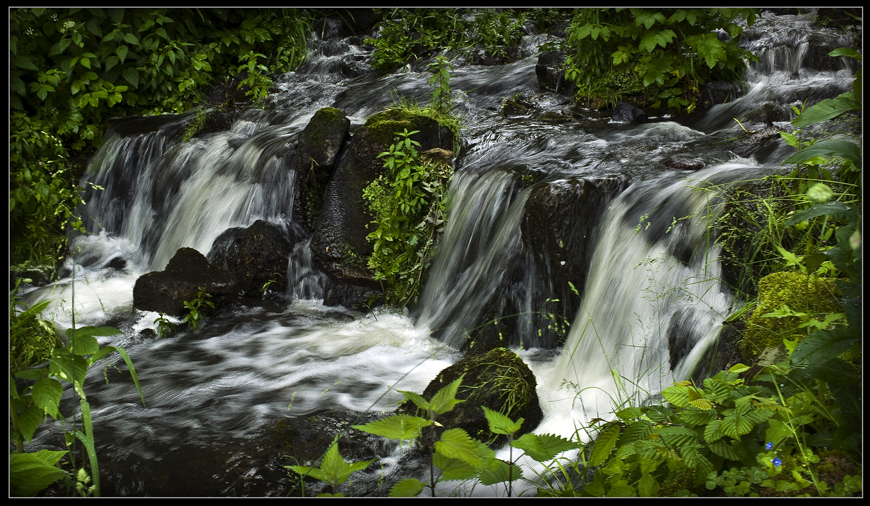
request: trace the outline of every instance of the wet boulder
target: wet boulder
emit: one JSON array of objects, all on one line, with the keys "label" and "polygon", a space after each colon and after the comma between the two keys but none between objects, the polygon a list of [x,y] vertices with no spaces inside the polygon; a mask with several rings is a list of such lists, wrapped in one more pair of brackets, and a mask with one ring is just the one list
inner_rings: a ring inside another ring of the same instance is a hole
[{"label": "wet boulder", "polygon": [[[388,171],[383,167],[384,161],[378,155],[388,150],[395,141],[395,132],[419,131],[410,138],[420,143],[418,150],[422,152],[437,148],[447,151],[454,151],[454,134],[449,128],[428,117],[397,110],[390,110],[370,116],[365,124],[355,131],[347,150],[327,183],[321,213],[316,223],[311,245],[313,257],[318,266],[331,278],[330,284],[338,284],[326,290],[331,294],[324,302],[329,305],[340,303],[353,306],[361,306],[371,302],[369,294],[380,289],[380,283],[374,279],[374,274],[366,265],[373,251],[373,245],[366,236],[376,229],[371,223],[373,218],[362,195],[365,188],[380,175]],[[366,293],[364,300],[359,297]]]},{"label": "wet boulder", "polygon": [[567,58],[567,53],[560,51],[546,51],[539,54],[538,61],[535,68],[539,88],[549,91],[561,92],[570,94],[573,90],[573,85],[565,80],[563,65]]},{"label": "wet boulder", "polygon": [[244,296],[257,296],[262,293],[264,285],[268,282],[271,289],[280,293],[286,289],[288,260],[302,233],[298,228],[292,225],[280,225],[258,220],[248,228],[238,227],[227,229],[216,238],[207,256],[207,260],[213,265],[231,271],[235,276],[239,293]]},{"label": "wet boulder", "polygon": [[200,252],[192,248],[180,248],[163,271],[151,272],[139,277],[134,285],[133,294],[133,307],[138,310],[159,312],[179,317],[188,313],[183,302],[192,300],[197,296],[200,287],[204,287],[205,291],[211,295],[210,301],[215,304],[215,309],[229,304],[237,291],[236,277],[229,270],[212,265],[208,261]]},{"label": "wet boulder", "polygon": [[618,102],[614,110],[612,116],[612,120],[616,122],[632,124],[642,124],[647,122],[648,118],[646,114],[643,110],[624,102]]},{"label": "wet boulder", "polygon": [[[519,356],[507,348],[498,348],[484,354],[467,357],[441,371],[422,393],[423,398],[429,400],[442,388],[463,376],[462,383],[455,398],[466,401],[456,405],[451,411],[435,417],[443,427],[436,427],[436,440],[440,437],[440,433],[447,429],[462,428],[472,437],[492,446],[500,446],[507,441],[506,436],[490,433],[482,406],[505,414],[513,420],[524,419],[520,430],[514,434],[515,438],[534,430],[543,418],[536,391],[536,380],[532,372]],[[400,406],[399,411],[425,416],[429,415],[417,412],[416,406],[407,401]]]},{"label": "wet boulder", "polygon": [[298,160],[298,195],[295,212],[309,228],[313,228],[320,211],[327,182],[334,169],[340,151],[348,137],[350,121],[340,109],[329,107],[318,110],[301,133],[297,144]]}]

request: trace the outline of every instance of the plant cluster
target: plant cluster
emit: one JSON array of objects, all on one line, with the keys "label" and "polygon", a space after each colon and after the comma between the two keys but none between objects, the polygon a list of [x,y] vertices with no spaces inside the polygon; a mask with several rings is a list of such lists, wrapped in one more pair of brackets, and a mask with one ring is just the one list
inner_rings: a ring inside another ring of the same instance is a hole
[{"label": "plant cluster", "polygon": [[[205,290],[205,286],[200,286],[197,294],[192,300],[184,302],[184,307],[188,310],[188,314],[183,319],[182,323],[187,323],[190,330],[195,331],[199,326],[202,319],[204,319],[206,310],[204,306],[214,308],[215,304],[208,299],[213,296]],[[163,322],[159,319],[154,322],[158,324],[158,328],[162,333],[170,329],[166,326],[167,322]],[[174,326],[170,328],[174,331]]]},{"label": "plant cluster", "polygon": [[[465,430],[458,428],[446,429],[436,442],[435,435],[436,418],[450,411],[462,401],[455,398],[462,381],[461,377],[442,388],[428,401],[415,392],[400,391],[406,399],[429,415],[425,417],[397,414],[363,425],[354,425],[353,428],[375,435],[402,442],[423,437],[426,427],[430,427],[429,438],[424,441],[430,462],[428,481],[412,478],[403,479],[390,489],[390,497],[416,497],[427,487],[434,498],[436,483],[456,480],[465,481],[476,480],[485,485],[507,483],[507,495],[511,496],[512,482],[522,478],[522,471],[514,462],[512,449],[517,448],[538,462],[550,461],[560,453],[577,448],[576,443],[552,434],[537,435],[529,433],[513,441],[513,436],[521,427],[523,419],[515,420],[482,406],[491,433],[507,435],[511,450],[508,461],[495,458],[495,453],[483,443],[471,437]],[[292,471],[303,476],[311,476],[332,485],[334,493],[319,496],[344,496],[336,491],[336,486],[344,482],[352,472],[364,469],[377,459],[355,463],[348,465],[338,454],[337,444],[333,443],[325,455],[320,468],[301,466],[284,466]],[[436,468],[440,471],[436,477]]]},{"label": "plant cluster", "polygon": [[[49,357],[40,357],[48,360],[48,366],[10,371],[10,396],[11,438],[16,444],[16,453],[10,454],[10,481],[12,494],[18,496],[31,496],[60,480],[65,480],[68,486],[81,495],[100,496],[100,477],[90,408],[83,388],[88,369],[98,361],[115,351],[124,359],[144,405],[144,399],[133,364],[123,348],[112,346],[100,348],[96,337],[120,334],[120,330],[110,327],[85,327],[77,329],[73,326],[65,332],[68,339],[65,346],[61,344],[51,349]],[[65,425],[71,421],[60,413],[60,403],[64,388],[62,382],[71,384],[79,397],[81,410],[81,428],[77,428],[74,419],[66,433],[66,446],[74,446],[76,440],[80,441],[88,458],[90,474],[84,469],[84,462],[75,474],[75,479],[59,467],[59,460],[69,455],[73,470],[77,467],[73,450],[57,451],[42,450],[32,453],[23,453],[24,440],[29,443],[46,414]],[[32,319],[36,309],[43,309],[50,301],[44,301],[17,315],[12,305],[12,313],[17,324]],[[26,381],[27,385],[20,390],[15,379]],[[14,331],[23,331],[22,327],[15,327]]]},{"label": "plant cluster", "polygon": [[76,206],[82,203],[77,182],[89,154],[100,145],[108,118],[140,114],[180,113],[197,104],[207,87],[222,83],[240,86],[253,101],[262,100],[272,83],[266,74],[289,71],[304,60],[307,51],[305,40],[312,11],[292,9],[169,9],[79,8],[63,9],[19,8],[10,10],[10,219],[13,265],[29,261],[35,264],[53,263],[65,241],[64,230]]},{"label": "plant cluster", "polygon": [[510,9],[462,9],[424,8],[410,9],[396,8],[392,9],[378,9],[383,20],[379,24],[379,31],[377,37],[364,39],[366,43],[374,46],[375,50],[372,57],[372,68],[390,68],[407,64],[434,53],[450,53],[454,55],[467,53],[479,45],[490,55],[506,56],[508,52],[517,47],[524,33],[523,26],[527,13]]},{"label": "plant cluster", "polygon": [[367,236],[374,244],[374,251],[367,264],[375,273],[375,278],[387,282],[387,302],[402,307],[418,298],[423,271],[431,263],[432,249],[437,233],[442,231],[446,220],[445,197],[448,184],[452,176],[452,166],[442,162],[424,159],[417,150],[420,144],[409,137],[418,131],[395,132],[395,143],[390,146],[389,151],[377,155],[385,160],[384,165],[388,172],[374,180],[363,192],[363,198],[367,201],[377,229]]},{"label": "plant cluster", "polygon": [[[624,95],[643,94],[644,102],[655,108],[662,106],[679,111],[685,109],[691,113],[697,105],[700,85],[712,79],[737,80],[742,76],[746,60],[758,60],[755,56],[737,45],[743,29],[738,23],[741,17],[751,27],[759,9],[656,9],[652,8],[610,9],[577,9],[568,29],[567,49],[569,53],[565,66],[565,77],[577,85],[577,96],[591,100],[600,98],[615,104]],[[719,30],[727,33],[727,41],[720,40]]]}]

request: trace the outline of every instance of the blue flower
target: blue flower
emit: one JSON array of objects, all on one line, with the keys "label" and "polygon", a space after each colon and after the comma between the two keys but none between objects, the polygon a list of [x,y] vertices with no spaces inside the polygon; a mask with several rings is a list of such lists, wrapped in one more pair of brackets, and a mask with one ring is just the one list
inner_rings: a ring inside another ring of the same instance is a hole
[{"label": "blue flower", "polygon": [[782,461],[778,458],[774,458],[771,462],[777,467],[781,465],[782,463]]},{"label": "blue flower", "polygon": [[765,447],[767,450],[771,450],[773,448],[773,444],[772,442],[768,442]]}]

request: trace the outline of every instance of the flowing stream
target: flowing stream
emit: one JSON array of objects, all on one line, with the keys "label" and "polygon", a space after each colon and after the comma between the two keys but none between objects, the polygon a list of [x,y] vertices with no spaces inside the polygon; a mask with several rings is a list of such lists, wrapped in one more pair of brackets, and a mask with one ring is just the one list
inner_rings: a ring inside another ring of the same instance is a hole
[{"label": "flowing stream", "polygon": [[[169,339],[157,339],[152,331],[157,314],[132,309],[133,283],[144,273],[163,269],[178,247],[192,247],[207,255],[213,240],[227,228],[248,226],[258,219],[279,223],[293,222],[294,171],[288,170],[284,155],[318,108],[333,106],[344,110],[355,127],[399,97],[425,103],[430,92],[427,72],[366,73],[368,52],[350,40],[313,40],[310,60],[299,70],[278,77],[264,109],[248,109],[227,130],[180,143],[171,142],[186,117],[129,118],[117,121],[88,168],[86,179],[106,189],[88,194],[85,216],[93,234],[74,238],[65,278],[46,286],[26,288],[27,303],[49,298],[54,301],[46,312],[61,327],[114,324],[124,335],[99,338],[102,345],[124,346],[135,365],[147,405],[144,409],[123,362],[117,357],[90,371],[86,388],[101,454],[104,495],[271,495],[285,493],[284,459],[269,473],[252,455],[265,451],[276,421],[286,416],[301,417],[329,410],[390,411],[402,397],[396,390],[422,391],[438,372],[463,357],[459,350],[488,300],[500,296],[528,315],[538,311],[533,293],[545,290],[530,274],[501,294],[508,266],[525,258],[520,225],[528,197],[537,185],[559,185],[585,179],[620,181],[627,189],[601,207],[590,226],[588,275],[580,306],[561,349],[537,340],[535,324],[517,324],[522,346],[513,345],[535,374],[545,419],[535,431],[569,436],[594,417],[606,418],[625,399],[643,403],[675,381],[686,379],[717,340],[721,322],[730,311],[733,296],[719,279],[721,268],[704,220],[680,220],[714,205],[700,188],[775,173],[792,150],[778,137],[747,157],[735,156],[731,139],[744,133],[735,120],[769,102],[780,107],[846,92],[855,69],[838,60],[835,71],[809,66],[815,44],[832,49],[854,43],[837,32],[812,25],[812,14],[780,17],[767,13],[743,37],[762,62],[753,64],[740,97],[714,107],[689,125],[658,117],[643,125],[621,125],[603,120],[558,124],[507,120],[498,111],[505,96],[537,96],[539,108],[569,114],[573,106],[565,96],[540,93],[535,76],[536,55],[502,66],[457,65],[450,87],[458,94],[454,111],[464,116],[463,144],[452,183],[449,221],[418,307],[412,313],[379,309],[367,314],[322,305],[325,278],[313,263],[306,242],[296,247],[288,266],[287,303],[254,299],[209,319],[194,333],[174,319],[180,331]],[[59,447],[60,425],[47,422],[34,439],[32,449]],[[674,158],[689,159],[703,168],[694,171],[669,168],[663,163]],[[502,492],[480,485],[456,492],[487,495]],[[535,54],[542,36],[528,36],[524,54]],[[67,388],[63,406],[73,411],[73,393]],[[384,458],[384,473],[403,472]],[[363,75],[346,77],[349,61]],[[538,181],[525,185],[523,175],[535,172]],[[215,473],[204,461],[226,462]],[[765,124],[746,119],[745,127],[761,129]],[[785,128],[791,116],[772,123]],[[453,481],[442,492],[455,492]]]}]

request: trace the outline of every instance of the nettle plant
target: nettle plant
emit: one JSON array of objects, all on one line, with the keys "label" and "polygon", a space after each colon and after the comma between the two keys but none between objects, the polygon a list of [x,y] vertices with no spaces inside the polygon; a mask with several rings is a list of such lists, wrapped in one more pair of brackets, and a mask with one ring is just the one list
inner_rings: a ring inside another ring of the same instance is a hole
[{"label": "nettle plant", "polygon": [[[461,481],[476,480],[485,485],[507,483],[506,492],[509,497],[512,493],[512,482],[522,478],[522,471],[514,462],[512,449],[508,461],[495,458],[495,452],[482,442],[469,436],[465,430],[460,428],[447,429],[435,441],[435,426],[442,426],[437,421],[438,416],[451,411],[457,404],[466,401],[455,399],[463,378],[461,377],[439,390],[429,402],[415,392],[400,391],[406,399],[428,414],[428,418],[399,413],[364,425],[352,425],[354,429],[401,442],[422,438],[428,453],[430,462],[428,481],[412,478],[401,480],[390,489],[389,497],[416,497],[427,487],[434,498],[437,483],[457,480]],[[578,448],[576,443],[552,434],[526,434],[513,441],[513,436],[521,427],[523,419],[515,421],[498,412],[482,407],[492,433],[506,435],[512,448],[521,449],[530,457],[539,462],[551,461],[561,452]],[[348,465],[338,454],[337,445],[333,444],[325,456],[320,468],[297,466],[284,466],[301,475],[309,475],[333,485],[333,494],[321,494],[321,496],[344,495],[335,493],[335,485],[344,482],[351,472],[364,469],[376,459]],[[424,437],[428,426],[429,438]]]}]

